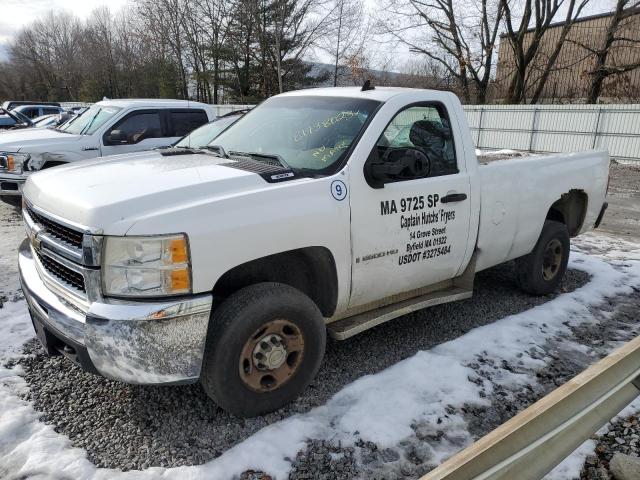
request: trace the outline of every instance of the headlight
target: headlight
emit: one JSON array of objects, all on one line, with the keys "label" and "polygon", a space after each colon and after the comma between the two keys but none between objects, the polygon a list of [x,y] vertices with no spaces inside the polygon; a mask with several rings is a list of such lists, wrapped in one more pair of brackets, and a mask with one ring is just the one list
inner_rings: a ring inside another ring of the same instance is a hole
[{"label": "headlight", "polygon": [[21,174],[24,168],[24,164],[30,159],[30,155],[26,154],[6,152],[0,152],[0,168],[4,168],[7,172]]},{"label": "headlight", "polygon": [[128,297],[137,296],[164,296],[191,293],[191,275],[189,251],[187,237],[181,234],[167,236],[139,237],[105,237],[103,249],[102,276],[103,292],[105,296],[124,296]]}]

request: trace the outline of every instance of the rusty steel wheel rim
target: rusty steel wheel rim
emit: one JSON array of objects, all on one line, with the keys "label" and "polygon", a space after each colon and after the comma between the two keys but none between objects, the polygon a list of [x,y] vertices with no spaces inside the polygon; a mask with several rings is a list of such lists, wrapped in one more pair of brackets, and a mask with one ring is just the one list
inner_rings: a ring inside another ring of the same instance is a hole
[{"label": "rusty steel wheel rim", "polygon": [[546,246],[543,256],[543,264],[542,271],[544,279],[548,281],[553,279],[557,274],[562,263],[563,253],[563,247],[561,242],[557,239],[552,239]]},{"label": "rusty steel wheel rim", "polygon": [[285,384],[297,371],[302,361],[304,350],[304,338],[299,328],[293,323],[284,319],[277,319],[268,322],[258,329],[254,333],[245,343],[241,353],[239,366],[241,379],[247,387],[256,392],[263,393],[275,390]]}]

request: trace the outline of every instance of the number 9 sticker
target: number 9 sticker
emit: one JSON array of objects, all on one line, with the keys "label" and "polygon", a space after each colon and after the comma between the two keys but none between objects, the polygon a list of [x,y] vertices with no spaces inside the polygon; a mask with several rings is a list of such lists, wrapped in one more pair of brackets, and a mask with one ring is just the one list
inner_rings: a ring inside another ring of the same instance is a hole
[{"label": "number 9 sticker", "polygon": [[341,201],[346,197],[347,193],[347,188],[344,182],[336,180],[331,183],[331,191],[332,195],[336,200]]}]

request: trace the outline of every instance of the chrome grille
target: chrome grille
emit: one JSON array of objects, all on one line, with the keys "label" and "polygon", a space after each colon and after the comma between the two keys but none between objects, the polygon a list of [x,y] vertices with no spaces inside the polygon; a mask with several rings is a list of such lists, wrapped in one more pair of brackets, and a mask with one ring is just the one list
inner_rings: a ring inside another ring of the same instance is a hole
[{"label": "chrome grille", "polygon": [[73,270],[62,264],[50,257],[36,250],[36,254],[42,265],[47,272],[48,273],[59,280],[66,285],[69,286],[86,294],[86,289],[84,276],[80,273]]},{"label": "chrome grille", "polygon": [[51,236],[68,244],[78,249],[82,249],[83,233],[60,224],[36,212],[27,205],[26,210],[36,224],[42,228],[47,233]]}]

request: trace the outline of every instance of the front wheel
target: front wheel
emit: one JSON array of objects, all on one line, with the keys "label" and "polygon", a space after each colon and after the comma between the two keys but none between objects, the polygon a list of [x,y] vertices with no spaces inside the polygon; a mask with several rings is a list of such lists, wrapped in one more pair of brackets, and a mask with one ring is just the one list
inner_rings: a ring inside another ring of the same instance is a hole
[{"label": "front wheel", "polygon": [[529,254],[516,260],[516,272],[519,285],[524,291],[536,295],[545,295],[555,292],[559,286],[566,271],[570,252],[570,238],[566,225],[560,222],[547,220],[544,225],[540,236],[533,251]]},{"label": "front wheel", "polygon": [[260,283],[242,289],[228,297],[214,312],[210,323],[201,377],[201,382],[206,393],[222,408],[238,416],[250,417],[278,409],[294,399],[306,388],[316,375],[324,355],[326,340],[326,329],[321,312],[311,299],[295,288],[279,283]]}]

